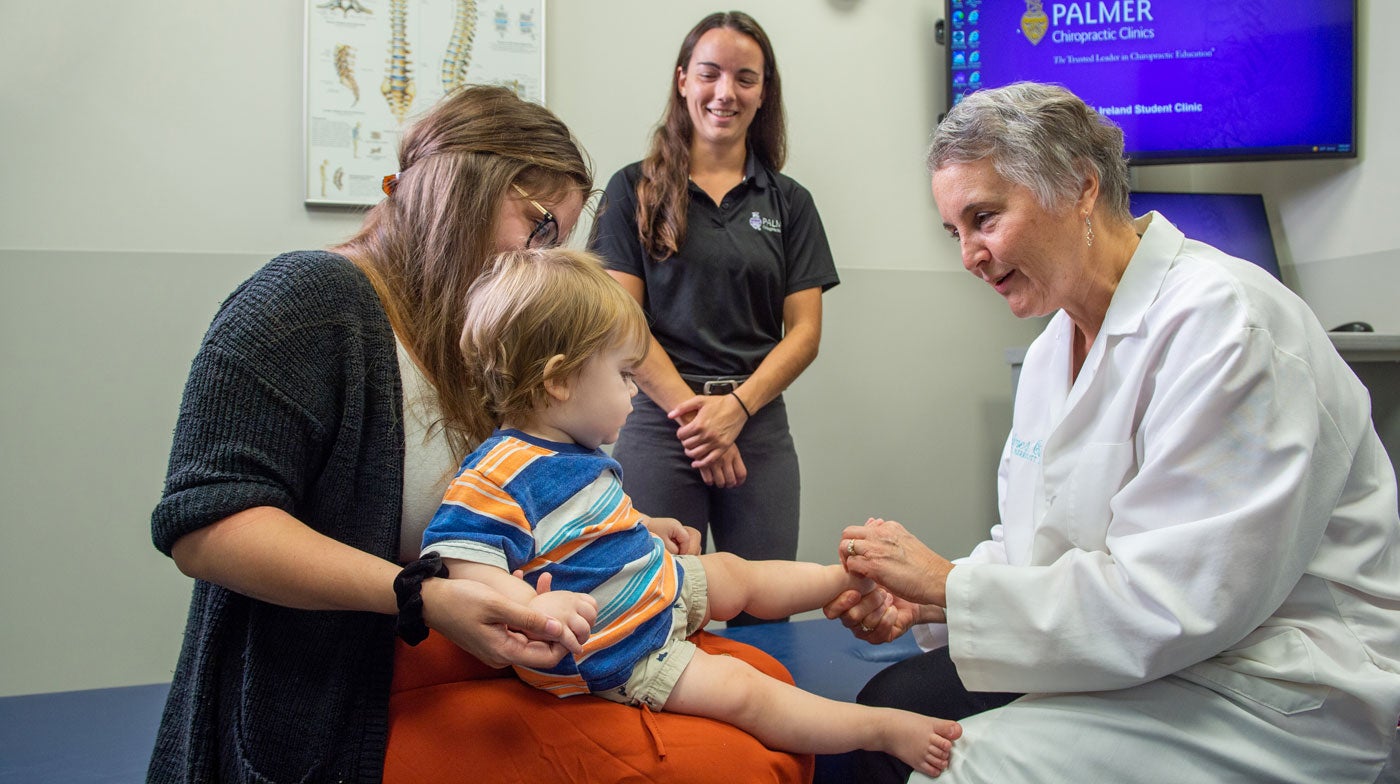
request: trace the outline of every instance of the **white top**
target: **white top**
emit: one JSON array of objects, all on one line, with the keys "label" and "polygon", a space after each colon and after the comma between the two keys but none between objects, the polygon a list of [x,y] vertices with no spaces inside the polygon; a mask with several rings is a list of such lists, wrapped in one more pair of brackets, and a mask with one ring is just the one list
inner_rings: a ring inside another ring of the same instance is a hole
[{"label": "white top", "polygon": [[952,657],[968,689],[1035,693],[1119,689],[1175,674],[1211,690],[1292,713],[1320,704],[1334,688],[1367,704],[1368,720],[1392,729],[1400,708],[1400,527],[1394,471],[1371,422],[1369,396],[1305,304],[1260,268],[1189,239],[1156,212],[1135,222],[1143,237],[1115,294],[1077,381],[1070,382],[1072,322],[1060,311],[1028,350],[998,475],[1001,523],[950,575],[947,586],[948,624],[915,629],[921,645],[933,646],[946,631]]},{"label": "white top", "polygon": [[404,479],[399,555],[399,561],[405,563],[419,557],[423,533],[440,505],[447,486],[455,474],[459,460],[452,452],[444,429],[441,425],[441,414],[435,391],[396,335],[397,352],[403,393],[403,408],[405,436]]}]

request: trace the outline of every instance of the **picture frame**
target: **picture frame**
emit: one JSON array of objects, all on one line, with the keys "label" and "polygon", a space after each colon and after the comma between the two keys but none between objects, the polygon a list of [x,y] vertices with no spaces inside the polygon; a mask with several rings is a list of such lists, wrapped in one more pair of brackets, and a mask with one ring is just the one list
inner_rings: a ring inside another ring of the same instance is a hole
[{"label": "picture frame", "polygon": [[305,205],[314,206],[368,207],[383,199],[382,178],[397,171],[397,150],[404,129],[450,91],[468,83],[507,85],[524,99],[544,104],[545,0],[305,0],[304,117]]}]

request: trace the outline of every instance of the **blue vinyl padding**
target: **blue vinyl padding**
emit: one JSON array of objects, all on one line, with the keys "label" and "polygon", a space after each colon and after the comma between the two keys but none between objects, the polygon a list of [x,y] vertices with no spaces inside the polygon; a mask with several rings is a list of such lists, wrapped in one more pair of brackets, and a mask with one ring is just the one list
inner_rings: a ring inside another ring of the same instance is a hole
[{"label": "blue vinyl padding", "polygon": [[757,647],[776,658],[787,667],[799,687],[833,700],[853,702],[858,692],[872,676],[889,665],[920,652],[909,633],[891,643],[877,646],[858,640],[836,620],[815,619],[788,623],[755,625],[726,629],[716,629],[716,633]]},{"label": "blue vinyl padding", "polygon": [[148,685],[38,694],[0,698],[0,782],[17,784],[120,783],[143,782],[169,684]]}]

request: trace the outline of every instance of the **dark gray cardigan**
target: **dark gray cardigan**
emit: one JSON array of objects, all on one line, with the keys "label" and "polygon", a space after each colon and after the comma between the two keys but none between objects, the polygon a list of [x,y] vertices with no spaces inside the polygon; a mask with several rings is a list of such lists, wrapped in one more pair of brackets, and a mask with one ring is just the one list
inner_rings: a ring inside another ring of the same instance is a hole
[{"label": "dark gray cardigan", "polygon": [[[152,516],[153,543],[167,555],[180,536],[256,505],[280,508],[322,533],[382,558],[397,558],[403,476],[401,390],[394,336],[377,296],[365,276],[344,258],[321,250],[284,254],[269,263],[225,300],[194,359],[181,406],[163,496]],[[394,646],[394,618],[376,613],[301,611],[269,604],[196,580],[184,641],[147,777],[154,782],[263,782],[380,781],[382,774]]]}]

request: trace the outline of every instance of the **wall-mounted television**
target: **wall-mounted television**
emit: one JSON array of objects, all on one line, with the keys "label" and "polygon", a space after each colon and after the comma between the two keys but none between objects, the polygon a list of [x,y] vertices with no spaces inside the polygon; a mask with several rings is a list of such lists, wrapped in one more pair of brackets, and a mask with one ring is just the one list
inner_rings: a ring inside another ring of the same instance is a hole
[{"label": "wall-mounted television", "polygon": [[1203,242],[1229,254],[1256,264],[1281,281],[1281,270],[1262,194],[1184,193],[1135,191],[1130,194],[1130,211],[1134,217],[1155,210],[1165,217],[1189,238]]},{"label": "wall-mounted television", "polygon": [[1131,164],[1356,157],[1357,151],[1356,0],[946,0],[942,39],[946,46],[949,107],[976,90],[1025,80],[1062,84],[1122,127]]}]

